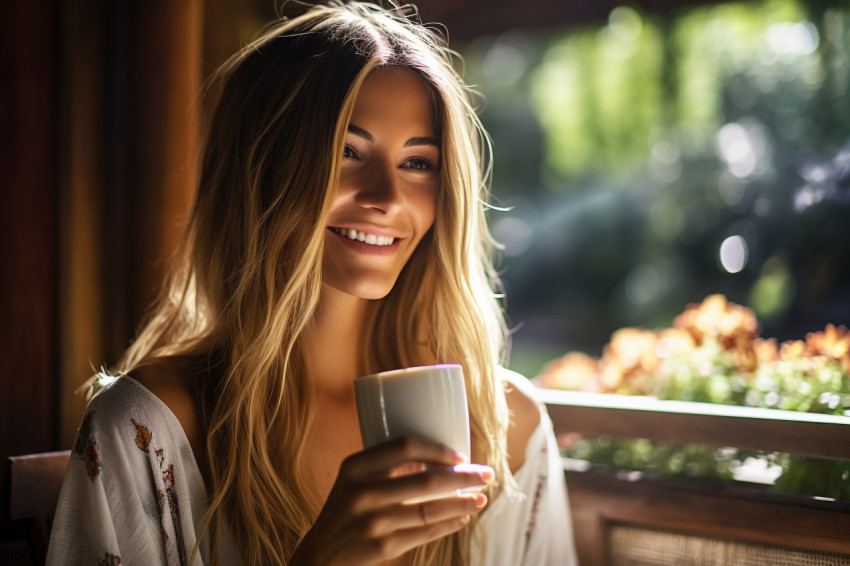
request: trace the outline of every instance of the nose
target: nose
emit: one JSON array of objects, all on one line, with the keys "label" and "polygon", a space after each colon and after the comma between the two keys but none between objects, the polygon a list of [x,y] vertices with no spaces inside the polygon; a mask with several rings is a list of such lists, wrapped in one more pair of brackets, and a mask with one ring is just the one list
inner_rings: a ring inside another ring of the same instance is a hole
[{"label": "nose", "polygon": [[403,195],[401,189],[400,182],[395,173],[395,168],[389,165],[375,167],[366,175],[362,179],[355,196],[355,201],[360,207],[373,209],[387,215],[395,214],[403,203]]}]

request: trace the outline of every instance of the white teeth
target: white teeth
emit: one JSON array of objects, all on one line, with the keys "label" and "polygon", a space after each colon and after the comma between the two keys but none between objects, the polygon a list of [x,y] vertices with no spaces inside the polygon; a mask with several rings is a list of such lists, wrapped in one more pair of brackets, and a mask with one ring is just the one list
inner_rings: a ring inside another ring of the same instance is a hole
[{"label": "white teeth", "polygon": [[371,245],[384,246],[391,245],[395,240],[394,238],[387,236],[379,236],[372,234],[368,234],[364,232],[358,232],[354,229],[336,228],[331,228],[337,233],[352,240],[357,240]]}]

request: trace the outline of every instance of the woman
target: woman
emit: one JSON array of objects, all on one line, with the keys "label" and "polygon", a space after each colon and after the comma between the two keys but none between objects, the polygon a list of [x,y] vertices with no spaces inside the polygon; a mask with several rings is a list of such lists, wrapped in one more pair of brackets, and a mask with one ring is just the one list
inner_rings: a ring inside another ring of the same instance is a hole
[{"label": "woman", "polygon": [[[64,485],[49,551],[49,563],[376,564],[565,564],[573,560],[569,517],[550,424],[524,384],[500,368],[506,333],[492,287],[496,285],[484,215],[483,133],[440,37],[398,10],[352,3],[334,3],[278,23],[236,55],[220,70],[221,94],[209,128],[196,201],[168,281],[145,326],[116,369],[118,378],[103,376],[84,417]],[[462,363],[467,381],[474,467],[453,467],[464,459],[442,445],[407,438],[362,450],[351,383],[355,377],[382,370],[444,362]],[[455,497],[416,505],[403,504],[414,497],[484,486]]]}]

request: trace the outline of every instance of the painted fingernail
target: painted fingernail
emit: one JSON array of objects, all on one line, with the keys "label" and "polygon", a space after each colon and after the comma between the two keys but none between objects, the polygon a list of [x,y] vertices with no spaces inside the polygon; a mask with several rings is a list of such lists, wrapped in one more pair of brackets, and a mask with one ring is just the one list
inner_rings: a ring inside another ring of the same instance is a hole
[{"label": "painted fingernail", "polygon": [[475,506],[477,509],[481,509],[485,506],[487,502],[487,498],[486,495],[482,494],[477,494],[475,498]]},{"label": "painted fingernail", "polygon": [[485,483],[489,483],[493,478],[493,471],[490,469],[484,469],[479,474],[482,479]]},{"label": "painted fingernail", "polygon": [[459,464],[465,463],[469,463],[469,457],[465,454],[459,452],[455,452],[454,457],[454,461]]}]

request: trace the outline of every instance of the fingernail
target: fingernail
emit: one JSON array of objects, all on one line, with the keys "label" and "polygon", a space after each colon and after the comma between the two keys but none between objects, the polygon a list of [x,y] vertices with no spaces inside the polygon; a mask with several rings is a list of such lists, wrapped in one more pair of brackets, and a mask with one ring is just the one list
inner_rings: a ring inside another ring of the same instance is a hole
[{"label": "fingernail", "polygon": [[459,452],[455,452],[454,458],[455,462],[460,464],[463,463],[469,463],[469,457],[465,454]]},{"label": "fingernail", "polygon": [[477,474],[482,479],[485,484],[490,482],[494,477],[494,473],[492,468],[488,466],[479,464],[458,464],[453,467],[454,472],[462,473]]},{"label": "fingernail", "polygon": [[477,494],[475,498],[475,506],[477,509],[481,509],[485,506],[487,502],[487,498],[486,495],[482,494]]},{"label": "fingernail", "polygon": [[462,524],[466,524],[470,521],[470,517],[469,515],[465,515],[463,516],[462,516],[460,520],[461,520]]},{"label": "fingernail", "polygon": [[485,483],[489,483],[493,478],[493,471],[490,469],[485,469],[480,472],[480,476],[483,480]]}]

